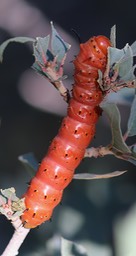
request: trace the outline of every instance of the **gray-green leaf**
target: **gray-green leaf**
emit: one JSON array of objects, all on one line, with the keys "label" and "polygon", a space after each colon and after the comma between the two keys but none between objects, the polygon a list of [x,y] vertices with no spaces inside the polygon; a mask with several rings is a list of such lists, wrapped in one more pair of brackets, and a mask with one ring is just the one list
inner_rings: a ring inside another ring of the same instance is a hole
[{"label": "gray-green leaf", "polygon": [[54,27],[52,21],[51,23],[52,33],[51,44],[51,48],[54,55],[57,56],[57,60],[60,64],[62,60],[68,51],[70,49],[71,45],[64,41],[60,35],[58,33]]},{"label": "gray-green leaf", "polygon": [[111,127],[112,135],[112,143],[111,143],[113,147],[119,151],[126,153],[131,153],[131,152],[127,145],[124,141],[121,130],[120,124],[120,120],[121,120],[119,111],[116,105],[112,103],[104,103],[103,105],[102,103],[102,108],[106,113],[109,119]]},{"label": "gray-green leaf", "polygon": [[135,95],[131,108],[130,114],[128,122],[128,129],[127,134],[128,136],[132,136],[136,135],[136,95]]},{"label": "gray-green leaf", "polygon": [[74,175],[74,179],[86,180],[99,179],[105,179],[114,177],[119,176],[125,173],[126,171],[127,173],[126,169],[125,171],[117,171],[109,173],[104,174],[100,174],[86,173],[82,173],[76,174]]},{"label": "gray-green leaf", "polygon": [[15,189],[12,187],[10,188],[2,190],[1,188],[1,194],[5,196],[7,198],[12,200],[13,201],[17,201],[18,199],[17,195],[16,197]]}]

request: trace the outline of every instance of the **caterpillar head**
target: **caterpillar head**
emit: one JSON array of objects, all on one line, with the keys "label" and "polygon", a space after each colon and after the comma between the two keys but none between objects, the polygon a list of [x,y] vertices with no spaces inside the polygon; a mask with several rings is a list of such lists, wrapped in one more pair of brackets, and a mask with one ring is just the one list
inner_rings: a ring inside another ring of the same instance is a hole
[{"label": "caterpillar head", "polygon": [[107,54],[107,49],[110,45],[111,47],[111,42],[110,41],[107,37],[103,36],[99,35],[101,36],[97,36],[95,39],[98,45],[98,46],[105,55]]}]

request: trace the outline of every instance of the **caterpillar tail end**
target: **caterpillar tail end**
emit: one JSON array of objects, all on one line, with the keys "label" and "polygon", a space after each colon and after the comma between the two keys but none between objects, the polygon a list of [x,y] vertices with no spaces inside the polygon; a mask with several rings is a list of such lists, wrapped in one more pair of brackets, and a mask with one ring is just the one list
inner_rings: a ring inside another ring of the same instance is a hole
[{"label": "caterpillar tail end", "polygon": [[46,211],[46,212],[41,209],[39,210],[38,208],[38,213],[33,211],[31,208],[27,208],[24,212],[22,216],[21,215],[21,220],[24,227],[24,228],[31,229],[36,227],[40,225],[46,221],[50,220],[52,215],[52,211]]}]

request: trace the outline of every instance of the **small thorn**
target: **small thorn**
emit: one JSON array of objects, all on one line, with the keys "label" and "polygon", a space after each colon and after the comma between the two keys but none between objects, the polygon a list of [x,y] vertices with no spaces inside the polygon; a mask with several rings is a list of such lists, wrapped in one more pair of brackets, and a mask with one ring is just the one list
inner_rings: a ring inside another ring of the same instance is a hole
[{"label": "small thorn", "polygon": [[28,185],[29,187],[31,183],[31,180],[25,183]]},{"label": "small thorn", "polygon": [[27,225],[27,221],[24,221],[22,224],[22,225],[24,228],[26,223]]}]

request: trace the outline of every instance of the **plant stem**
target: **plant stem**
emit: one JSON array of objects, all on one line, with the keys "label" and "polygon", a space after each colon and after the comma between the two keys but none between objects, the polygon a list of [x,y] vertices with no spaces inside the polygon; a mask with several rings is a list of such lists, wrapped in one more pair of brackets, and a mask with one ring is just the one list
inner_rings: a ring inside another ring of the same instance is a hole
[{"label": "plant stem", "polygon": [[113,155],[113,153],[109,148],[108,146],[106,147],[99,146],[98,148],[93,148],[95,147],[88,148],[86,149],[84,157],[91,157],[89,158],[93,157],[97,158],[98,157],[102,157],[106,155]]},{"label": "plant stem", "polygon": [[1,256],[14,256],[18,255],[20,246],[21,246],[23,242],[30,230],[31,229],[27,229],[22,226],[22,223],[20,219],[18,218],[16,218],[13,222],[12,220],[12,224],[15,228],[15,231],[10,241],[9,242],[9,243],[4,251]]}]

